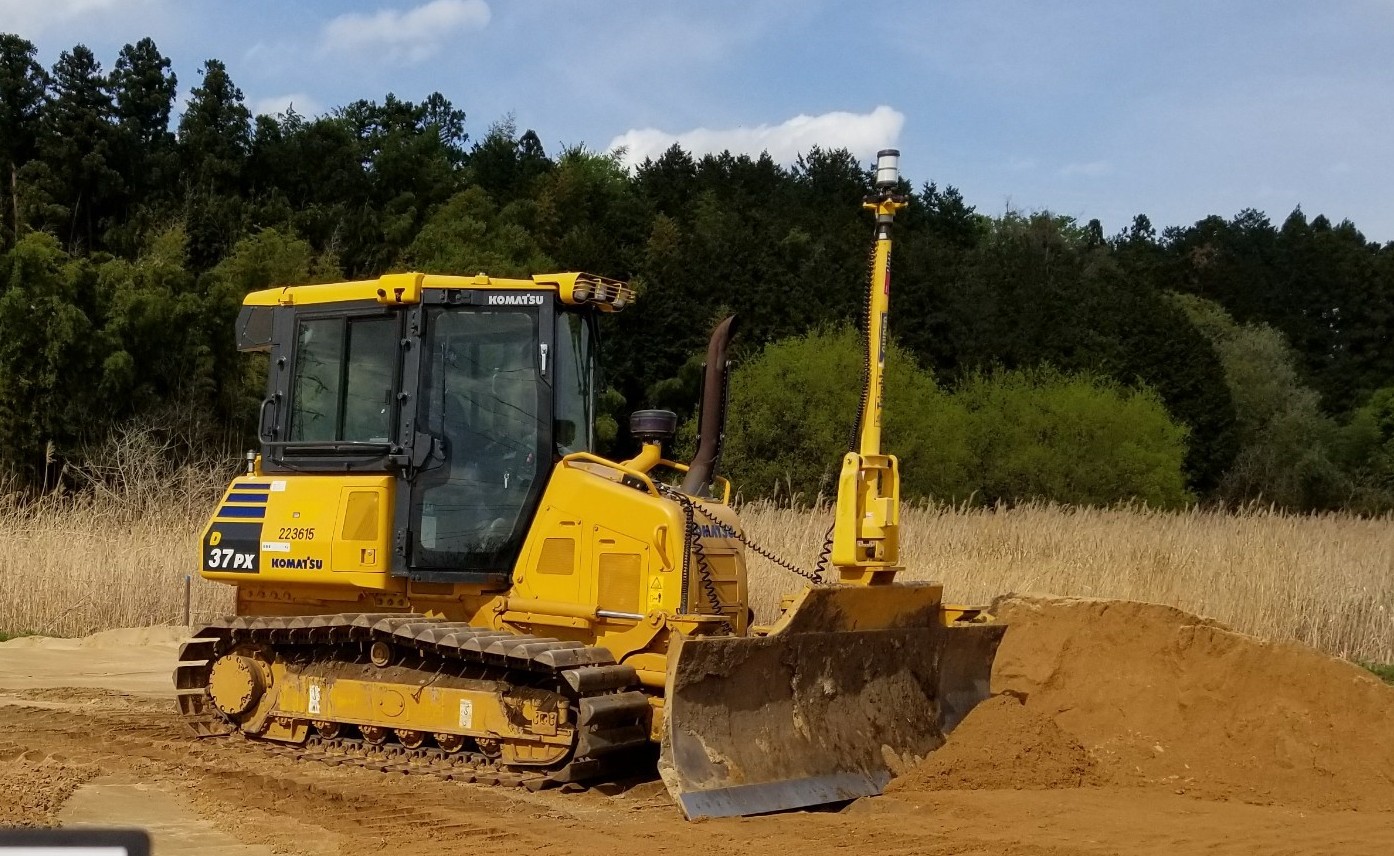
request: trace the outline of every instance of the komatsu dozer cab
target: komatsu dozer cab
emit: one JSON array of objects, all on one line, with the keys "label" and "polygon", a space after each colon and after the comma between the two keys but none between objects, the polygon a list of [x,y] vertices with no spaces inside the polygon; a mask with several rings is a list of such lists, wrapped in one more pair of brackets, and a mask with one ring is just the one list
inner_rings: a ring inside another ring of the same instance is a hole
[{"label": "komatsu dozer cab", "polygon": [[709,346],[696,457],[686,464],[664,458],[677,421],[666,411],[640,411],[630,422],[638,453],[619,461],[596,454],[597,318],[630,305],[635,294],[621,282],[576,272],[514,279],[405,273],[368,281],[277,288],[248,294],[237,322],[238,347],[268,354],[266,395],[257,418],[261,445],[218,503],[201,538],[200,574],[236,588],[236,615],[200,628],[182,649],[175,677],[179,708],[199,736],[236,735],[294,748],[303,755],[531,788],[652,773],[654,764],[687,817],[749,814],[838,801],[881,792],[896,765],[924,756],[986,691],[1001,627],[974,610],[946,608],[936,583],[897,583],[898,476],[896,459],[879,450],[892,221],[899,208],[893,154],[885,152],[876,195],[866,201],[876,220],[874,265],[866,293],[866,365],[856,444],[842,463],[828,565],[759,626],[748,607],[745,550],[756,549],[731,506],[729,485],[716,475],[723,429],[730,319],[718,327]]}]

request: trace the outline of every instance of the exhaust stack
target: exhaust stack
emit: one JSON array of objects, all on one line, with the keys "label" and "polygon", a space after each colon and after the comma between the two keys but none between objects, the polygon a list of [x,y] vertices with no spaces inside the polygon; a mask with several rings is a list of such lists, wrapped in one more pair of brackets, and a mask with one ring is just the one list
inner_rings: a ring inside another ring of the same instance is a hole
[{"label": "exhaust stack", "polygon": [[682,491],[691,496],[706,496],[723,447],[728,394],[730,364],[727,359],[727,352],[733,333],[735,316],[728,316],[716,325],[709,341],[699,406],[698,446],[681,486]]}]

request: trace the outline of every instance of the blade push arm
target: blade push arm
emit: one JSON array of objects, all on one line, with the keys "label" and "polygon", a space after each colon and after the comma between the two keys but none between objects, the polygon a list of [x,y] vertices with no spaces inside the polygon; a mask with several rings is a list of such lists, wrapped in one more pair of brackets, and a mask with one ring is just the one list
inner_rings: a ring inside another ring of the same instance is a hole
[{"label": "blade push arm", "polygon": [[890,583],[898,569],[898,524],[899,486],[898,463],[894,456],[882,454],[881,447],[885,362],[889,336],[887,326],[890,285],[891,228],[896,212],[907,204],[894,193],[898,180],[898,150],[884,150],[878,154],[875,196],[868,198],[863,207],[875,213],[875,245],[866,305],[865,372],[862,400],[858,416],[857,448],[845,454],[839,476],[831,558],[842,583],[863,585]]}]

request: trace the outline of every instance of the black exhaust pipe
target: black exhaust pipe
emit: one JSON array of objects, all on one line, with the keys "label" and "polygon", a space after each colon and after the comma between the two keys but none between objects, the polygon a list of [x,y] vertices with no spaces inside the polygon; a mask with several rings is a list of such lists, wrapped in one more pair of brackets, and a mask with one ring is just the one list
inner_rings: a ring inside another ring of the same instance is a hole
[{"label": "black exhaust pipe", "polygon": [[735,318],[732,314],[716,325],[709,341],[699,404],[697,448],[680,489],[689,496],[708,496],[712,478],[721,454],[724,438],[728,393],[730,364],[727,359],[727,352],[733,333]]}]

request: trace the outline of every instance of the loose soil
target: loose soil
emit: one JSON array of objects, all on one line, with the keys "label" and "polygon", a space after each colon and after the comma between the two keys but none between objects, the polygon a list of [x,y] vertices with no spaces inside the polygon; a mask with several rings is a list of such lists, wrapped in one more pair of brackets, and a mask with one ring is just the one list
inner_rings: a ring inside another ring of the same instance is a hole
[{"label": "loose soil", "polygon": [[94,764],[70,764],[64,756],[48,754],[41,750],[26,749],[21,745],[0,741],[0,827],[45,827],[57,825],[57,812],[77,787],[98,773]]},{"label": "loose soil", "polygon": [[1123,785],[1161,785],[1205,798],[1327,809],[1394,810],[1394,690],[1359,667],[1298,645],[1266,642],[1169,607],[1131,602],[1045,598],[1013,598],[999,604],[999,613],[1010,626],[994,667],[994,690],[1024,698],[1027,710],[1049,718],[1091,752],[1102,781]]},{"label": "loose soil", "polygon": [[886,792],[997,789],[1043,789],[1080,787],[1098,781],[1094,762],[1089,752],[1049,717],[1025,706],[1018,697],[1001,694],[976,706],[953,733],[947,743],[923,762],[891,783]]},{"label": "loose soil", "polygon": [[457,853],[467,848],[575,856],[613,856],[617,853],[812,856],[857,850],[888,854],[1025,856],[1338,853],[1361,856],[1394,852],[1394,692],[1350,666],[1304,649],[1263,643],[1185,613],[1143,604],[1016,597],[997,606],[1011,626],[998,657],[993,688],[1006,694],[976,709],[938,752],[904,776],[893,793],[832,810],[686,824],[656,781],[619,792],[531,793],[303,762],[239,740],[201,741],[184,736],[166,689],[175,651],[167,639],[115,636],[108,647],[3,643],[0,654],[0,825],[82,821],[100,804],[141,794],[160,808],[156,842],[227,841],[283,854]]}]

